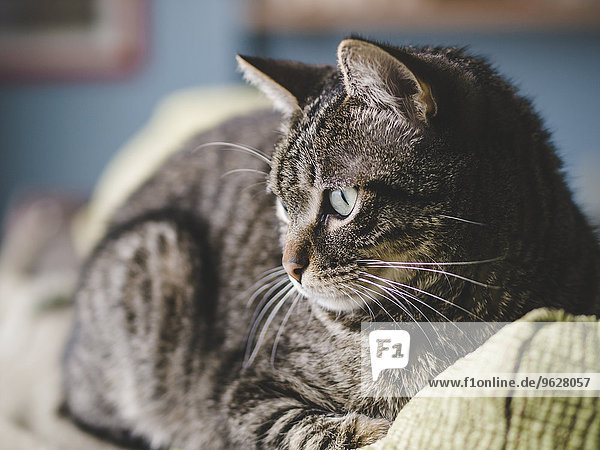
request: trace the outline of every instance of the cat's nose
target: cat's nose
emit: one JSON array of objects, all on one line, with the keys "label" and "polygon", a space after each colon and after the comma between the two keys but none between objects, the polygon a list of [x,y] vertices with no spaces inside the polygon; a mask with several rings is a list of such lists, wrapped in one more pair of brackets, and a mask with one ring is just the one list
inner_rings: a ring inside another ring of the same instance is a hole
[{"label": "cat's nose", "polygon": [[303,273],[306,266],[303,264],[295,260],[283,260],[283,266],[286,271],[290,277],[294,278],[296,281],[301,282],[302,273]]},{"label": "cat's nose", "polygon": [[308,265],[308,258],[306,254],[306,251],[299,246],[288,241],[285,246],[282,259],[282,264],[288,275],[300,283],[302,275]]}]

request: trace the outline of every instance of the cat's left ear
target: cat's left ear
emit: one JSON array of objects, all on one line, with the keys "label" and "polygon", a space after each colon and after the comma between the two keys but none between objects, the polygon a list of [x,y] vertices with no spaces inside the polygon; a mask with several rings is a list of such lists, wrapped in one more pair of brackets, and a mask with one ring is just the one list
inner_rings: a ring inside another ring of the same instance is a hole
[{"label": "cat's left ear", "polygon": [[334,69],[330,66],[324,66],[310,65],[297,62],[256,57],[237,55],[238,65],[246,80],[267,95],[273,103],[275,108],[286,116],[290,116],[305,105],[308,98],[317,91],[324,77]]},{"label": "cat's left ear", "polygon": [[414,73],[401,61],[376,44],[358,39],[350,38],[342,41],[338,47],[338,65],[343,77],[346,90],[349,95],[361,98],[370,103],[394,108],[404,115],[414,120],[427,123],[428,119],[436,114],[437,106],[429,86]]}]

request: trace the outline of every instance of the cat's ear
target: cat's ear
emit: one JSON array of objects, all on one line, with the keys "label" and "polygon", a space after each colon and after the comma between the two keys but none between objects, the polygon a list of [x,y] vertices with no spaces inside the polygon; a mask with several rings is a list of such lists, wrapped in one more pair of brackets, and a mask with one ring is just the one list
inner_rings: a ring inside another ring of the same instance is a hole
[{"label": "cat's ear", "polygon": [[308,97],[318,88],[326,74],[331,72],[331,66],[321,66],[309,65],[296,62],[238,55],[237,60],[240,69],[247,81],[258,88],[270,98],[275,108],[287,116],[291,116],[295,111],[304,106]]},{"label": "cat's ear", "polygon": [[428,85],[417,77],[405,64],[382,48],[372,43],[358,39],[350,38],[342,41],[338,47],[338,65],[343,77],[345,87],[348,94],[363,99],[368,102],[394,108],[411,118],[426,123],[428,119],[436,114],[437,106]]}]

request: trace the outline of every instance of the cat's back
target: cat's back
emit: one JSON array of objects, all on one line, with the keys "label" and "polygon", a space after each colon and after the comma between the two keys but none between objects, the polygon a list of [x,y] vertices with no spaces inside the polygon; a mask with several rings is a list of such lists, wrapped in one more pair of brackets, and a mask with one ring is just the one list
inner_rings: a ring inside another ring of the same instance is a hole
[{"label": "cat's back", "polygon": [[[217,305],[216,315],[224,328],[230,329],[231,322],[246,328],[250,311],[243,305],[237,305],[242,294],[268,270],[279,266],[281,262],[274,198],[266,189],[266,178],[270,169],[269,163],[275,144],[280,137],[281,115],[265,109],[232,119],[211,130],[192,137],[173,155],[122,205],[112,220],[111,229],[127,228],[136,223],[163,218],[186,222],[193,230],[199,245],[204,249],[202,257],[212,268],[209,282]],[[237,334],[232,345],[239,345]]]},{"label": "cat's back", "polygon": [[269,168],[268,161],[279,136],[278,131],[281,121],[280,114],[269,111],[259,111],[232,119],[211,130],[195,135],[184,143],[178,151],[165,161],[157,171],[118,209],[110,223],[113,228],[149,212],[167,209],[179,211],[194,215],[201,215],[204,219],[221,226],[218,222],[225,219],[215,217],[222,212],[231,211],[247,212],[246,207],[273,201],[265,194],[265,179]]}]

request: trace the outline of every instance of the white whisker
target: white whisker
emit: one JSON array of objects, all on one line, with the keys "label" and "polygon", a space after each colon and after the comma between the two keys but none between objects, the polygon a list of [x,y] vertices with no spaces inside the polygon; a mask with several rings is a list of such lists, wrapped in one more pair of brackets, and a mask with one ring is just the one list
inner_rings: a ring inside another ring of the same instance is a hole
[{"label": "white whisker", "polygon": [[[404,296],[405,295],[413,300],[418,302],[427,307],[437,314],[438,314],[448,322],[453,322],[449,318],[432,306],[426,302],[412,294],[403,289],[398,288],[398,293]],[[385,283],[393,287],[393,281],[388,279],[383,278],[366,272],[360,272],[360,273]],[[427,319],[427,317],[420,309],[413,305],[423,316]]]},{"label": "white whisker", "polygon": [[[258,186],[267,184],[267,182],[263,180],[259,182],[250,184],[247,186],[243,188],[241,192],[245,193],[247,191]],[[258,193],[254,193],[253,197],[251,198],[255,198],[257,194]]]},{"label": "white whisker", "polygon": [[263,318],[272,305],[276,304],[281,298],[286,296],[288,293],[293,291],[291,283],[282,288],[276,295],[268,300],[264,306],[260,306],[256,309],[251,322],[251,327],[247,337],[247,342],[245,355],[244,360],[246,361],[251,348],[254,341],[254,337]]},{"label": "white whisker", "polygon": [[265,162],[270,166],[271,165],[271,161],[268,156],[259,150],[255,149],[251,147],[233,143],[219,141],[215,141],[199,145],[196,149],[200,149],[210,147],[224,147],[225,149],[229,149],[238,151],[242,151],[255,156]]},{"label": "white whisker", "polygon": [[367,304],[365,304],[363,299],[361,298],[362,303],[364,304],[362,305],[354,298],[352,296],[349,292],[346,292],[346,289],[349,289],[349,286],[342,286],[340,290],[345,296],[355,304],[359,307],[358,308],[364,311],[364,306]]},{"label": "white whisker", "polygon": [[421,267],[418,267],[414,265],[407,265],[399,263],[386,263],[380,264],[374,263],[370,263],[367,267],[378,268],[387,268],[400,269],[413,270],[427,272],[437,273],[449,276],[483,287],[491,289],[499,289],[499,286],[494,286],[475,280],[450,272],[444,270]]},{"label": "white whisker", "polygon": [[301,293],[297,293],[290,307],[286,313],[281,323],[275,338],[271,354],[270,362],[272,367],[274,368],[274,362],[278,344],[280,338],[292,312],[292,311],[302,297]]},{"label": "white whisker", "polygon": [[358,290],[354,288],[350,285],[346,285],[345,288],[350,290],[356,294],[357,295],[358,295],[363,304],[363,306],[362,306],[348,293],[344,292],[350,299],[354,300],[357,305],[364,311],[364,307],[366,307],[369,313],[372,320],[375,320],[375,316],[373,312],[364,298]]},{"label": "white whisker", "polygon": [[[390,300],[394,304],[402,309],[409,317],[419,328],[428,341],[433,350],[434,347],[427,334],[424,330],[420,324],[410,312],[406,306],[401,304],[403,303],[400,300],[395,298],[392,299],[386,296],[382,297]],[[368,283],[381,289],[389,295],[389,291],[387,293],[385,289],[386,288],[375,282],[362,278],[359,281]],[[365,287],[368,290],[377,294],[377,292]],[[392,319],[396,324],[396,322],[392,317]]]},{"label": "white whisker", "polygon": [[264,277],[264,279],[260,282],[265,283],[267,279],[275,278],[264,285],[263,283],[250,297],[247,302],[247,308],[251,305],[261,293],[270,288],[270,289],[263,297],[263,299],[269,297],[271,293],[284,283],[289,280],[288,276],[284,272],[282,268],[282,272],[275,272]]},{"label": "white whisker", "polygon": [[429,266],[461,265],[472,265],[489,263],[498,261],[503,259],[503,257],[498,257],[494,258],[482,260],[470,261],[441,262],[421,262],[399,261],[387,261],[375,259],[365,259],[355,261],[359,264],[365,264],[369,265],[373,263],[385,265],[392,265],[397,264],[406,265]]},{"label": "white whisker", "polygon": [[233,169],[226,172],[221,175],[221,179],[229,175],[237,173],[241,173],[246,172],[260,174],[264,176],[268,176],[268,173],[257,169],[245,168],[239,168],[237,169]]},{"label": "white whisker", "polygon": [[[277,302],[276,304],[267,318],[260,332],[253,350],[248,358],[244,358],[246,362],[245,365],[247,367],[252,364],[258,352],[269,326],[278,312],[289,297],[290,295],[294,293],[294,286],[290,283],[286,288],[282,289],[283,297],[281,293],[268,303],[270,306],[277,298]],[[251,344],[256,329],[253,325],[249,339],[249,344]],[[256,324],[260,323],[261,317],[256,322]],[[265,312],[268,308],[264,308]]]},{"label": "white whisker", "polygon": [[[386,313],[394,323],[398,323],[396,321],[380,302],[373,296],[366,293],[363,293],[376,304],[380,307],[380,309]],[[356,283],[352,283],[356,286],[362,287],[363,289],[370,290],[371,292],[375,292],[363,286]],[[374,321],[376,319],[375,318],[373,314],[372,315]],[[368,306],[368,303],[364,302],[366,303],[364,304]]]},{"label": "white whisker", "polygon": [[454,220],[462,222],[476,225],[481,226],[486,226],[486,224],[479,222],[474,221],[461,218],[453,216],[445,215],[440,215],[441,218],[445,218]]},{"label": "white whisker", "polygon": [[481,321],[485,321],[482,318],[455,303],[436,295],[424,290],[405,284],[396,281],[388,280],[395,285],[418,292],[436,299],[457,308]]},{"label": "white whisker", "polygon": [[[390,287],[380,285],[382,289],[383,289],[394,298],[400,297],[401,298],[396,300],[400,301],[403,300],[409,304],[412,308],[416,310],[424,317],[426,321],[430,322],[430,321],[426,314],[417,306],[410,300],[410,297],[407,292],[391,285]],[[384,282],[386,280],[380,279]]]},{"label": "white whisker", "polygon": [[[269,308],[283,295],[293,287],[289,281],[289,279],[284,279],[271,288],[262,298],[254,311],[250,321],[251,327],[250,331],[248,334],[247,344],[250,345],[254,336],[256,327],[257,327]],[[276,293],[272,298],[271,295],[276,292]]]},{"label": "white whisker", "polygon": [[[436,328],[422,310],[412,303],[409,299],[410,298],[418,302],[427,307],[444,318],[447,322],[451,324],[462,334],[464,334],[460,328],[452,321],[446,316],[435,308],[430,305],[417,297],[411,294],[405,290],[400,288],[393,287],[392,291],[399,295],[421,314],[432,327],[438,337],[439,341],[442,342],[442,339]],[[392,281],[387,279],[375,276],[375,275],[364,272],[360,272],[363,274],[390,285],[393,286]],[[381,286],[382,290],[385,286]]]}]

